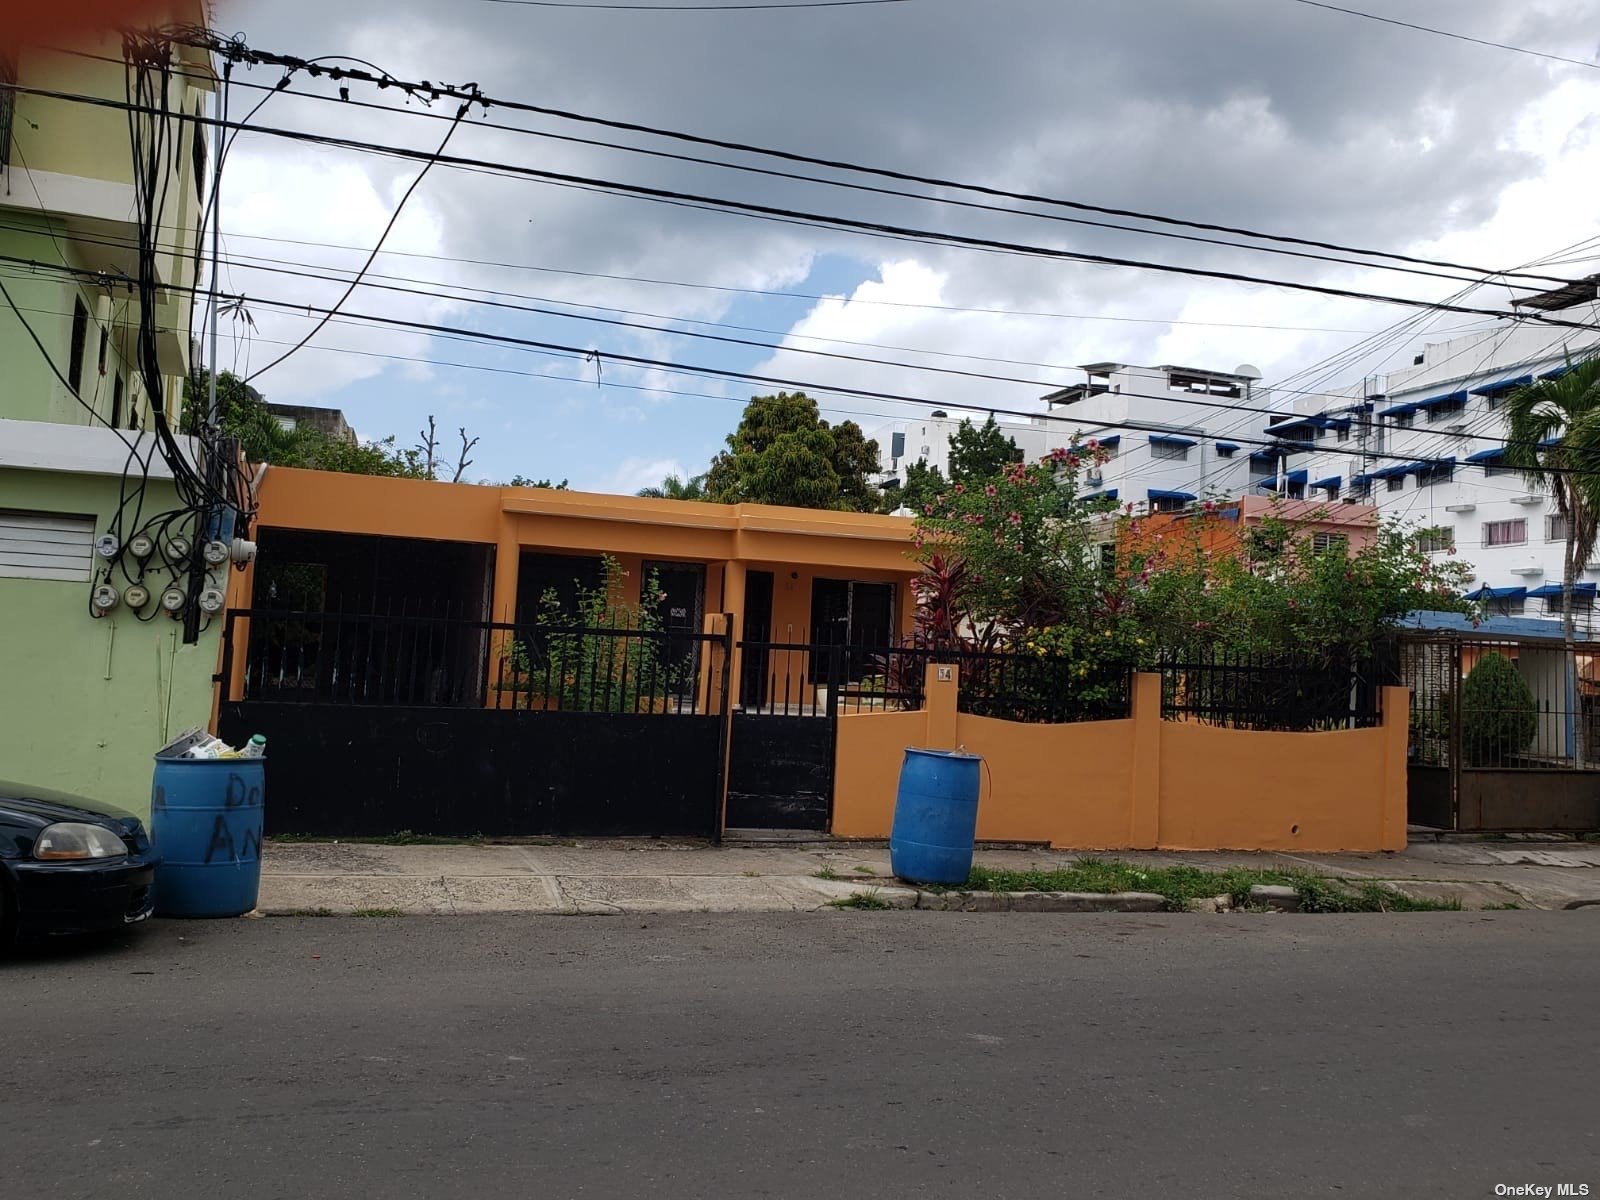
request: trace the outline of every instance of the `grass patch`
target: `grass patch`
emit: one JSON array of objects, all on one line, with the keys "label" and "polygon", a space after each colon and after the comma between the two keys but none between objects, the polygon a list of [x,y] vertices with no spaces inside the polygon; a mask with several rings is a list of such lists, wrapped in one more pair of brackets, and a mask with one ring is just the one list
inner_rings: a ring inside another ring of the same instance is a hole
[{"label": "grass patch", "polygon": [[352,916],[363,918],[392,918],[404,916],[402,909],[391,907],[364,907],[353,910]]},{"label": "grass patch", "polygon": [[842,878],[837,872],[830,867],[825,866],[813,873],[813,877],[824,880],[836,881]]},{"label": "grass patch", "polygon": [[1521,905],[1515,902],[1507,902],[1498,904],[1488,905],[1481,911],[1521,911]]},{"label": "grass patch", "polygon": [[874,892],[857,892],[848,896],[828,901],[827,906],[842,909],[881,911],[892,909],[892,905]]},{"label": "grass patch", "polygon": [[1585,842],[1600,842],[1600,831],[1591,831],[1581,835],[1581,840]]},{"label": "grass patch", "polygon": [[1459,911],[1460,900],[1416,900],[1374,883],[1353,885],[1337,879],[1308,872],[1238,868],[1216,871],[1187,866],[1141,868],[1120,860],[1085,858],[1065,867],[1043,870],[1011,870],[975,865],[967,882],[958,889],[947,887],[929,888],[936,891],[971,890],[1004,892],[1049,891],[1104,893],[1130,891],[1160,894],[1172,910],[1182,910],[1188,901],[1227,894],[1236,907],[1245,905],[1253,885],[1292,886],[1302,895],[1302,911],[1323,913],[1356,912]]}]

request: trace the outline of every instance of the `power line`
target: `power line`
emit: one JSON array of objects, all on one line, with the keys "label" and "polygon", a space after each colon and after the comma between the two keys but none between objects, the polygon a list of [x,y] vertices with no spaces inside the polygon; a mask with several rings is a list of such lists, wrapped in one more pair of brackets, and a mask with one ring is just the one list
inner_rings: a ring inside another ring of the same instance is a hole
[{"label": "power line", "polygon": [[[727,150],[856,173],[1022,201],[1253,238],[1469,272],[1475,275],[1499,275],[1496,271],[1468,265],[1212,223],[1208,223],[959,181],[722,139],[633,122],[623,121],[518,101],[481,96],[485,109],[493,106]],[[304,61],[293,57],[260,51],[239,42],[224,42],[204,30],[197,36],[178,35],[175,40],[186,40],[232,59],[294,67]],[[436,97],[468,98],[468,94],[441,84],[400,84],[410,95],[414,90]],[[1547,282],[1567,283],[1554,277],[1541,277]],[[362,72],[344,72],[352,78],[362,78]]]},{"label": "power line", "polygon": [[[1051,212],[1036,212],[1006,206],[831,179],[786,171],[532,129],[483,119],[474,126],[547,139],[848,190],[997,213],[1247,251],[1464,282],[1464,276],[1399,263],[1377,263],[1273,245],[1261,246],[1165,229],[1149,229]],[[276,86],[239,81],[236,86],[345,106],[352,106],[391,114],[434,120],[452,120],[448,115],[353,99],[343,92],[339,97],[287,88],[288,76]],[[1510,274],[1544,283],[1567,283],[1556,276],[1527,275],[1519,272]],[[1481,276],[1484,272],[1462,266],[1453,268]],[[80,51],[65,51],[90,58],[105,58]]]},{"label": "power line", "polygon": [[[640,368],[652,368],[676,374],[730,379],[813,392],[927,407],[931,401],[902,393],[825,384],[707,365],[679,363],[640,355],[598,351],[592,348],[441,324],[373,314],[346,313],[349,318],[379,325],[456,337],[504,347],[532,349],[590,361],[598,354],[602,360]],[[958,407],[978,412],[1040,420],[1068,421],[1078,424],[1098,424],[1104,428],[1159,433],[1171,431],[1164,426],[1127,422],[1103,422],[963,401]],[[1121,395],[1210,408],[1251,411],[1248,407],[1204,399],[1187,394],[1162,396],[1125,392]],[[256,303],[310,316],[330,310],[294,301],[257,298]],[[1416,456],[1373,452],[1335,446],[1323,448],[1323,452],[1410,462]],[[97,273],[0,255],[0,261],[93,276]],[[1239,437],[1238,442],[1293,453],[1302,451],[1285,447],[1281,440]],[[877,365],[924,371],[935,369],[880,361]],[[194,293],[200,289],[174,284],[170,289]],[[1507,439],[1473,438],[1509,447]],[[1284,415],[1277,410],[1257,409],[1262,415]]]},{"label": "power line", "polygon": [[[847,218],[552,171],[459,156],[437,156],[439,164],[461,168],[478,168],[494,173],[554,183],[599,188],[656,202],[705,204],[717,210],[756,218],[812,224],[866,234],[994,253],[1009,254],[1275,287],[1362,301],[1586,329],[1595,327],[1543,314],[1521,314],[1252,275],[1053,248]],[[303,142],[424,161],[434,157],[427,152],[302,131],[263,126],[248,126],[249,130]],[[125,108],[129,105],[101,98],[17,85],[13,91],[113,108]],[[174,114],[181,120],[211,125],[231,124],[198,115]]]},{"label": "power line", "polygon": [[1485,39],[1358,10],[1316,0],[1293,0],[1293,2],[1316,8],[1461,41],[1536,57],[1591,69],[1600,69],[1600,63],[1581,60],[1492,40]]},{"label": "power line", "polygon": [[[373,247],[361,267],[351,279],[345,291],[326,316],[295,346],[252,373],[245,382],[258,377],[287,359],[313,338],[352,295],[374,262],[410,198],[435,164],[460,126],[470,109],[470,101],[460,105],[437,149],[420,170],[400,198]],[[217,289],[217,280],[212,280],[213,298]]]}]

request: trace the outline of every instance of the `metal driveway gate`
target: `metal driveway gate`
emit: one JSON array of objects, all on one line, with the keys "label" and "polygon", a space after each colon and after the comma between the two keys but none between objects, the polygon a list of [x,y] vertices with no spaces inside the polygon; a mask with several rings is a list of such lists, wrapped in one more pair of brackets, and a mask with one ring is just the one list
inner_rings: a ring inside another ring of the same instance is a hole
[{"label": "metal driveway gate", "polygon": [[268,743],[267,833],[344,836],[414,833],[449,836],[717,836],[723,792],[729,659],[727,637],[670,630],[525,626],[443,619],[237,609],[226,616],[219,734],[235,744],[262,732]]},{"label": "metal driveway gate", "polygon": [[734,830],[762,829],[826,832],[831,821],[834,762],[841,683],[846,677],[846,647],[746,640],[740,642],[741,664],[738,701],[731,714],[725,827]]}]

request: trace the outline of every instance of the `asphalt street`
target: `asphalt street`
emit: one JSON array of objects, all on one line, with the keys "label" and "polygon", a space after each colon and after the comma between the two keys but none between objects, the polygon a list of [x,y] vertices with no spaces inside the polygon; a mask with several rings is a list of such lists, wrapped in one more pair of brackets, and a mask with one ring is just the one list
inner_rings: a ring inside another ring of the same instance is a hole
[{"label": "asphalt street", "polygon": [[0,964],[0,1188],[17,1197],[814,1197],[842,1195],[1037,1200],[1042,1197],[1496,1196],[1496,1186],[1583,1184],[1599,1196],[1600,914],[1526,912],[1349,916],[1084,916],[842,912],[660,917],[297,918],[152,924],[111,942],[49,947]]}]

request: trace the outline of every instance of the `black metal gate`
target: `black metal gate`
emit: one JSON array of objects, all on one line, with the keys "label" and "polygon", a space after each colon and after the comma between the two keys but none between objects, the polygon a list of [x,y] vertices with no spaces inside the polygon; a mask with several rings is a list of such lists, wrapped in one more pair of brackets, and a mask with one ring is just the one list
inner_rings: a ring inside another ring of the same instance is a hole
[{"label": "black metal gate", "polygon": [[835,748],[841,691],[849,675],[847,647],[747,640],[740,642],[742,660],[739,703],[730,716],[730,747],[725,825],[728,830],[781,830],[826,832],[831,822]]},{"label": "black metal gate", "polygon": [[268,743],[267,833],[366,837],[404,832],[449,836],[715,836],[719,835],[728,731],[729,639],[722,635],[635,628],[560,628],[437,619],[240,609],[226,614],[219,734],[235,744],[262,732]]},{"label": "black metal gate", "polygon": [[1600,827],[1600,686],[1594,678],[1600,645],[1580,643],[1573,652],[1552,638],[1506,638],[1472,633],[1410,636],[1402,639],[1400,681],[1413,691],[1408,753],[1408,823],[1457,831],[1591,830]]}]

